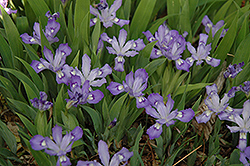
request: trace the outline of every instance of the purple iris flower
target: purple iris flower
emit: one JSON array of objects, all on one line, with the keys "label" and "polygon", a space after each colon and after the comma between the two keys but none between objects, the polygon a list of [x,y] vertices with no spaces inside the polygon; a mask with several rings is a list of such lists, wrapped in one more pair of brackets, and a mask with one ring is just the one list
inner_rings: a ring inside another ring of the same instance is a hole
[{"label": "purple iris flower", "polygon": [[232,126],[234,127],[227,126],[230,130],[232,133],[240,131],[241,132],[245,133],[250,132],[250,110],[249,112],[250,108],[250,102],[248,99],[245,103],[244,101],[242,116],[241,118],[241,116],[236,114],[232,119],[231,117],[231,121],[235,122],[238,126]]},{"label": "purple iris flower", "polygon": [[[0,4],[4,9],[7,13],[7,14],[16,13],[17,13],[17,10],[12,10],[11,8],[7,8],[8,2],[8,0],[1,0],[0,3]],[[2,15],[1,10],[0,11],[0,15]]]},{"label": "purple iris flower", "polygon": [[31,64],[30,64],[33,69],[38,73],[44,70],[44,69],[48,69],[54,72],[56,72],[56,80],[59,81],[63,76],[64,78],[64,73],[62,73],[61,69],[62,69],[65,63],[66,58],[72,51],[68,45],[67,43],[65,44],[60,44],[57,50],[56,49],[55,57],[53,57],[53,55],[51,51],[45,47],[44,48],[43,52],[46,59],[40,58],[40,61],[34,60],[33,60]]},{"label": "purple iris flower", "polygon": [[147,106],[148,104],[148,102],[146,98],[142,96],[145,94],[141,93],[147,88],[148,75],[145,69],[137,69],[134,74],[132,71],[127,75],[126,76],[125,81],[123,81],[123,84],[122,84],[115,82],[111,82],[109,86],[107,88],[113,95],[117,95],[122,92],[128,92],[130,96],[135,97],[136,99],[137,108],[142,108]]},{"label": "purple iris flower", "polygon": [[210,120],[212,114],[214,113],[222,120],[229,120],[236,115],[240,115],[242,111],[242,109],[235,109],[230,107],[228,103],[229,99],[233,96],[229,96],[226,92],[223,97],[220,101],[220,97],[219,97],[217,88],[216,84],[211,85],[213,86],[206,86],[206,90],[208,95],[209,96],[205,99],[206,109],[203,113],[198,116],[196,116],[196,119],[198,123],[205,123]]},{"label": "purple iris flower", "polygon": [[[59,18],[59,13],[54,13],[52,16],[48,11],[45,16],[48,17],[48,21],[46,26],[45,28],[45,32],[43,29],[43,32],[49,43],[51,44],[55,42],[57,42],[60,40],[54,35],[56,35],[60,28],[60,24],[57,22],[56,21],[57,18]],[[22,39],[24,43],[29,44],[37,44],[41,45],[41,39],[40,28],[40,24],[36,22],[35,22],[33,27],[34,31],[33,33],[33,37],[28,35],[29,34],[25,33],[19,36],[22,38]]]},{"label": "purple iris flower", "polygon": [[244,87],[241,85],[239,86],[240,90],[246,94],[247,95],[249,95],[250,89],[250,81],[245,81],[244,83]]},{"label": "purple iris flower", "polygon": [[90,26],[92,26],[96,24],[98,16],[101,22],[103,22],[103,25],[105,28],[112,27],[114,22],[115,23],[121,27],[126,24],[129,24],[129,20],[125,20],[117,18],[116,15],[116,11],[120,8],[122,4],[122,0],[115,0],[113,4],[112,4],[110,8],[109,7],[106,1],[107,0],[100,0],[100,3],[96,5],[97,9],[92,7],[90,4],[90,13],[97,17],[90,20]]},{"label": "purple iris flower", "polygon": [[67,109],[71,108],[71,106],[77,107],[78,104],[83,104],[87,103],[94,104],[98,103],[104,96],[104,94],[99,90],[90,91],[90,85],[88,80],[87,79],[81,87],[81,78],[78,76],[72,76],[71,83],[70,81],[70,86],[71,92],[69,89],[68,92],[70,99],[66,99],[67,103],[66,107]]},{"label": "purple iris flower", "polygon": [[107,64],[106,64],[101,68],[96,68],[91,70],[91,60],[87,54],[84,54],[82,58],[82,73],[76,66],[74,70],[74,68],[67,65],[64,65],[63,69],[62,70],[63,76],[58,80],[59,82],[57,83],[64,83],[68,85],[72,79],[72,76],[79,76],[81,80],[81,84],[79,85],[83,85],[86,80],[88,80],[90,85],[91,86],[95,87],[99,87],[103,85],[106,81],[105,77],[110,74],[112,73],[112,68]]},{"label": "purple iris flower", "polygon": [[53,105],[53,103],[48,101],[47,100],[47,95],[46,93],[41,91],[40,94],[40,99],[36,98],[30,100],[33,107],[34,107],[40,110],[40,111],[44,111],[50,109]]},{"label": "purple iris flower", "polygon": [[[104,141],[100,140],[98,144],[98,153],[102,163],[105,166],[120,166],[118,165],[122,162],[125,162],[124,166],[125,165],[126,165],[128,160],[133,156],[133,152],[129,152],[129,150],[128,149],[123,147],[120,151],[114,154],[110,162],[110,157],[108,149],[108,146]],[[78,161],[77,166],[102,166],[99,162],[93,161]]]},{"label": "purple iris flower", "polygon": [[73,142],[80,139],[82,137],[83,133],[82,129],[78,126],[71,132],[67,133],[66,131],[66,135],[63,138],[62,135],[62,127],[61,127],[57,125],[52,129],[52,134],[54,141],[53,141],[48,137],[44,137],[40,135],[36,135],[30,140],[30,144],[33,150],[41,150],[45,149],[45,153],[46,153],[52,156],[57,155],[58,157],[57,165],[55,166],[61,166],[59,165],[66,166],[71,165],[70,159],[66,156],[66,153],[70,152],[72,148]]},{"label": "purple iris flower", "polygon": [[[209,19],[207,15],[205,15],[202,21],[202,23],[205,27],[205,31],[209,34],[211,27],[212,29],[212,37],[214,37],[214,36],[219,29],[224,25],[224,21],[222,20],[219,21],[215,24],[217,25],[213,25],[212,21]],[[223,29],[222,33],[221,33],[220,37],[224,37],[226,33],[228,30],[229,29]]]},{"label": "purple iris flower", "polygon": [[224,73],[224,77],[227,78],[235,78],[239,72],[240,72],[244,69],[241,68],[244,66],[244,62],[240,62],[242,63],[237,64],[239,65],[235,64],[232,65],[230,64],[227,69]]},{"label": "purple iris flower", "polygon": [[[109,53],[112,54],[117,55],[117,57],[115,59],[115,65],[114,69],[117,71],[121,72],[124,71],[124,66],[123,66],[125,62],[124,56],[129,57],[134,57],[139,52],[136,52],[142,50],[145,46],[142,39],[139,39],[135,41],[133,40],[131,40],[126,43],[127,34],[126,30],[122,29],[121,28],[118,39],[118,42],[117,39],[114,35],[113,38],[114,39],[109,38],[106,33],[104,33],[101,35],[101,39],[113,45],[111,46],[113,47],[106,47]],[[135,50],[137,51],[129,51],[130,49]]]},{"label": "purple iris flower", "polygon": [[240,152],[240,160],[244,165],[245,166],[249,166],[250,165],[248,161],[250,160],[250,146],[246,147],[243,151],[242,149],[242,152]]},{"label": "purple iris flower", "polygon": [[171,111],[173,108],[174,104],[174,100],[172,100],[170,93],[167,97],[169,98],[166,104],[166,106],[163,101],[163,97],[156,93],[153,93],[148,96],[148,100],[150,104],[146,108],[146,113],[153,117],[157,119],[155,124],[150,127],[147,131],[147,135],[148,134],[150,139],[158,138],[161,135],[162,131],[162,125],[165,124],[169,127],[169,126],[174,124],[175,122],[174,118],[183,122],[188,122],[193,118],[195,114],[193,110],[190,108],[184,110],[178,111],[177,109],[173,111]]},{"label": "purple iris flower", "polygon": [[189,65],[186,61],[182,59],[182,55],[181,55],[185,49],[186,43],[184,36],[187,36],[187,32],[186,31],[183,35],[179,35],[179,32],[175,30],[169,30],[167,26],[164,24],[160,26],[159,27],[157,32],[155,32],[155,36],[152,35],[150,31],[143,32],[143,33],[147,38],[149,42],[157,41],[156,45],[155,43],[156,48],[153,48],[151,53],[150,58],[153,59],[163,56],[171,60],[175,60],[176,66],[178,70],[182,70],[189,71]]},{"label": "purple iris flower", "polygon": [[204,60],[210,65],[214,67],[217,67],[220,63],[220,59],[216,59],[209,56],[207,56],[211,53],[209,52],[211,49],[211,43],[207,45],[206,44],[208,37],[208,35],[204,34],[200,34],[200,38],[198,47],[197,48],[197,52],[196,50],[191,44],[190,42],[187,42],[187,47],[190,53],[192,54],[191,57],[187,58],[186,61],[190,66],[192,66],[194,61],[197,60],[196,63],[196,65],[200,65],[203,61]]}]

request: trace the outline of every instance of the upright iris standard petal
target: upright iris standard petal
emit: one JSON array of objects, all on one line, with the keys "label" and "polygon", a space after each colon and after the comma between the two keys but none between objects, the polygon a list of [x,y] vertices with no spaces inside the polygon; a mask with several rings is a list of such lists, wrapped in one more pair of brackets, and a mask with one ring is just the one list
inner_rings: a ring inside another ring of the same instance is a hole
[{"label": "upright iris standard petal", "polygon": [[110,154],[109,156],[108,146],[104,141],[100,140],[98,144],[98,150],[99,156],[101,160],[101,161],[104,165],[105,166],[109,166]]}]

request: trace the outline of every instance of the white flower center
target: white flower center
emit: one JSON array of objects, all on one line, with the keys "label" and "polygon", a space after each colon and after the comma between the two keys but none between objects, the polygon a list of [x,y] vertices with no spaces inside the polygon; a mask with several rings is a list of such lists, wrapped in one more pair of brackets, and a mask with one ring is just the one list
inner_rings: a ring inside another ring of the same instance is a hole
[{"label": "white flower center", "polygon": [[176,62],[179,64],[177,65],[182,65],[184,62],[180,59],[179,58]]},{"label": "white flower center", "polygon": [[161,50],[157,50],[156,55],[162,55],[162,54]]},{"label": "white flower center", "polygon": [[112,42],[112,39],[110,38],[107,40],[110,42]]},{"label": "white flower center", "polygon": [[42,146],[46,146],[46,143],[44,139],[41,144]]},{"label": "white flower center", "polygon": [[119,20],[117,17],[115,18],[114,19],[115,22],[119,22]]},{"label": "white flower center", "polygon": [[118,62],[122,62],[123,58],[122,56],[118,56]]},{"label": "white flower center", "polygon": [[95,24],[97,22],[97,18],[94,18],[93,21]]},{"label": "white flower center", "polygon": [[54,29],[51,29],[51,33],[55,32],[54,31]]},{"label": "white flower center", "polygon": [[158,123],[156,123],[155,126],[155,127],[157,130],[162,126]]},{"label": "white flower center", "polygon": [[76,73],[76,71],[74,70],[70,72],[72,73],[70,74],[75,75]]},{"label": "white flower center", "polygon": [[212,58],[208,56],[205,58],[209,61],[213,60],[212,59]]},{"label": "white flower center", "polygon": [[183,113],[182,112],[178,112],[177,116],[181,118],[183,117]]},{"label": "white flower center", "polygon": [[38,63],[40,64],[36,67],[39,69],[41,69],[45,67],[42,63]]},{"label": "white flower center", "polygon": [[145,101],[144,97],[139,96],[141,97],[138,98],[140,103],[144,101]]},{"label": "white flower center", "polygon": [[65,162],[67,160],[65,156],[60,156],[60,163],[63,162]]},{"label": "white flower center", "polygon": [[210,28],[212,28],[212,24],[207,23],[207,26]]},{"label": "white flower center", "polygon": [[150,37],[149,40],[151,42],[156,39],[154,37]]},{"label": "white flower center", "polygon": [[117,88],[118,90],[122,90],[124,88],[123,85],[119,85]]},{"label": "white flower center", "polygon": [[233,110],[229,105],[226,109],[230,112],[234,111]]},{"label": "white flower center", "polygon": [[31,42],[33,42],[37,40],[35,38],[31,38],[30,41]]},{"label": "white flower center", "polygon": [[89,101],[90,100],[93,100],[93,95],[92,94],[88,96]]},{"label": "white flower center", "polygon": [[100,70],[98,72],[98,76],[100,76],[103,72]]},{"label": "white flower center", "polygon": [[207,115],[205,116],[210,116],[213,112],[211,110],[207,110],[205,114]]},{"label": "white flower center", "polygon": [[121,155],[118,155],[120,161],[124,159],[125,158]]},{"label": "white flower center", "polygon": [[243,132],[244,133],[240,133],[240,139],[247,139],[247,134]]},{"label": "white flower center", "polygon": [[60,79],[65,76],[64,75],[64,74],[60,69],[59,71],[57,71],[58,76]]}]

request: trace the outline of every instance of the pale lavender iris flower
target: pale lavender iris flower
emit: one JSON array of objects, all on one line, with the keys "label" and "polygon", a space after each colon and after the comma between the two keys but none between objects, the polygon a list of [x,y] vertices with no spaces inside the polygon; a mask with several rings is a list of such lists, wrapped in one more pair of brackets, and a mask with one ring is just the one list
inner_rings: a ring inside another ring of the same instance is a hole
[{"label": "pale lavender iris flower", "polygon": [[244,66],[244,62],[240,62],[242,63],[237,64],[239,65],[235,64],[231,65],[231,64],[227,67],[226,71],[223,73],[225,78],[235,78],[238,74],[240,72],[244,69],[241,68]]},{"label": "pale lavender iris flower", "polygon": [[33,69],[38,73],[46,69],[48,69],[56,73],[56,80],[59,81],[64,75],[61,70],[66,62],[66,58],[72,51],[68,45],[67,43],[65,44],[60,44],[57,50],[56,51],[55,55],[53,58],[53,53],[48,49],[45,46],[43,52],[46,59],[40,58],[40,61],[34,60],[33,60],[31,64],[30,64]]},{"label": "pale lavender iris flower", "polygon": [[[8,0],[0,0],[0,4],[4,9],[7,13],[7,14],[16,13],[17,13],[17,10],[12,10],[12,9],[7,7],[8,3]],[[2,15],[1,10],[0,11],[0,15]]]},{"label": "pale lavender iris flower", "polygon": [[198,123],[205,123],[210,120],[211,117],[214,112],[221,120],[228,120],[232,119],[235,115],[240,115],[242,111],[242,109],[235,109],[229,106],[229,100],[232,96],[225,93],[223,98],[221,100],[218,94],[218,92],[216,84],[214,84],[210,86],[206,86],[206,90],[208,95],[209,96],[205,99],[206,109],[203,113],[198,116],[196,116],[196,119]]},{"label": "pale lavender iris flower", "polygon": [[143,33],[147,38],[149,42],[157,41],[156,45],[155,43],[156,48],[153,48],[150,57],[151,59],[155,59],[164,56],[170,60],[174,60],[176,65],[177,70],[182,70],[189,71],[190,66],[189,65],[186,61],[182,59],[182,55],[181,55],[186,48],[186,42],[184,37],[188,34],[186,32],[182,35],[180,35],[178,31],[174,30],[169,30],[167,26],[165,24],[161,25],[160,25],[157,32],[155,32],[155,36],[154,37],[150,31],[143,32]]},{"label": "pale lavender iris flower", "polygon": [[[98,151],[99,157],[101,161],[101,163],[105,166],[120,166],[118,165],[122,162],[125,162],[124,166],[125,165],[126,165],[128,160],[133,156],[133,152],[129,152],[129,150],[128,149],[123,147],[119,152],[115,153],[111,159],[110,161],[110,157],[108,149],[108,146],[104,141],[100,140],[98,144]],[[77,166],[102,166],[99,162],[95,161],[78,161]]]},{"label": "pale lavender iris flower", "polygon": [[115,59],[115,65],[114,69],[117,71],[121,72],[124,71],[124,65],[125,61],[124,56],[129,57],[134,57],[139,52],[136,52],[142,50],[145,46],[142,39],[137,39],[136,41],[132,40],[128,40],[130,41],[126,42],[127,37],[127,33],[126,30],[122,29],[121,29],[119,34],[118,41],[117,39],[114,35],[113,38],[114,39],[109,38],[107,34],[105,33],[102,34],[101,37],[102,40],[112,44],[112,47],[106,47],[109,53],[112,54],[117,55],[117,57]]},{"label": "pale lavender iris flower", "polygon": [[146,113],[153,117],[157,119],[155,124],[150,127],[147,131],[147,135],[148,134],[150,139],[154,139],[159,137],[161,135],[162,131],[162,125],[164,124],[169,127],[169,126],[174,124],[176,122],[175,119],[184,122],[188,122],[193,118],[195,114],[193,110],[190,108],[184,110],[178,111],[177,109],[173,111],[172,111],[174,104],[174,100],[172,100],[170,93],[167,97],[169,98],[166,104],[166,106],[163,101],[163,97],[156,93],[153,93],[148,96],[148,100],[150,104],[146,108]]},{"label": "pale lavender iris flower", "polygon": [[68,109],[72,107],[72,106],[77,107],[78,104],[83,104],[87,103],[94,104],[98,103],[104,96],[104,94],[99,90],[98,89],[93,91],[94,90],[90,90],[90,85],[88,80],[85,81],[83,85],[81,85],[81,78],[78,76],[72,76],[72,78],[70,84],[70,90],[68,90],[68,92],[70,99],[66,99],[67,103],[66,108]]},{"label": "pale lavender iris flower", "polygon": [[212,65],[210,66],[217,67],[220,63],[220,59],[216,59],[209,56],[211,48],[211,43],[207,45],[206,45],[208,37],[208,35],[204,34],[200,34],[200,38],[198,47],[197,48],[197,52],[196,50],[191,44],[190,42],[187,42],[187,47],[190,53],[192,54],[191,57],[187,58],[186,61],[190,66],[192,66],[194,62],[195,61],[196,61],[196,65],[200,65],[204,62],[202,61],[205,60],[207,64]]},{"label": "pale lavender iris flower", "polygon": [[84,54],[82,58],[82,71],[81,71],[76,67],[74,68],[67,65],[64,65],[62,71],[63,75],[58,81],[59,85],[60,83],[64,83],[68,85],[71,81],[72,80],[72,76],[79,76],[81,80],[81,85],[83,85],[86,80],[88,80],[91,87],[99,87],[103,85],[106,81],[105,77],[110,74],[112,73],[112,68],[107,64],[106,64],[101,68],[96,68],[91,70],[91,60],[87,54]]},{"label": "pale lavender iris flower", "polygon": [[40,111],[44,111],[50,109],[53,105],[53,103],[48,101],[47,100],[47,95],[46,93],[41,91],[40,94],[40,99],[36,98],[30,100],[33,107],[34,107],[40,110]]},{"label": "pale lavender iris flower", "polygon": [[53,142],[49,137],[44,137],[40,135],[36,135],[30,140],[30,144],[33,150],[41,150],[45,149],[45,153],[46,153],[52,156],[57,155],[58,157],[57,163],[56,166],[66,166],[71,165],[70,159],[65,155],[72,150],[72,146],[74,142],[75,141],[79,140],[82,137],[83,133],[82,129],[78,126],[75,129],[68,133],[67,131],[66,134],[63,138],[62,135],[62,127],[61,127],[57,125],[52,129]]},{"label": "pale lavender iris flower", "polygon": [[[57,22],[56,21],[57,18],[59,18],[59,13],[54,13],[52,16],[49,11],[48,11],[45,16],[48,17],[48,21],[46,26],[44,31],[43,32],[49,43],[51,44],[59,41],[60,40],[56,37],[55,36],[59,30],[60,28],[60,24]],[[23,42],[27,44],[37,44],[41,45],[41,39],[40,28],[40,24],[36,22],[35,21],[33,28],[34,29],[33,33],[33,37],[25,33],[19,36],[21,37]]]},{"label": "pale lavender iris flower", "polygon": [[[207,15],[205,15],[202,21],[202,23],[205,27],[205,31],[209,34],[209,33],[212,28],[212,37],[214,37],[214,36],[220,28],[224,25],[224,21],[222,20],[219,21],[215,24],[217,25],[213,25],[212,21],[209,19]],[[222,33],[221,33],[220,37],[224,37],[226,33],[228,30],[229,29],[223,29]]]},{"label": "pale lavender iris flower", "polygon": [[137,69],[134,74],[132,71],[128,74],[122,84],[115,82],[111,82],[109,86],[107,88],[113,95],[117,95],[121,93],[122,92],[128,92],[131,97],[135,97],[136,99],[137,108],[142,108],[147,106],[148,104],[148,102],[146,98],[142,96],[144,95],[143,92],[147,87],[148,75],[145,69]]},{"label": "pale lavender iris flower", "polygon": [[112,27],[114,23],[120,26],[121,27],[126,24],[129,24],[129,20],[125,20],[117,18],[116,15],[116,11],[120,8],[122,4],[122,0],[115,0],[113,4],[112,4],[110,8],[109,7],[106,1],[107,0],[100,0],[100,3],[94,6],[98,7],[96,8],[95,8],[90,5],[90,13],[97,17],[90,20],[90,26],[92,26],[96,24],[98,17],[103,24],[103,25],[105,28]]}]

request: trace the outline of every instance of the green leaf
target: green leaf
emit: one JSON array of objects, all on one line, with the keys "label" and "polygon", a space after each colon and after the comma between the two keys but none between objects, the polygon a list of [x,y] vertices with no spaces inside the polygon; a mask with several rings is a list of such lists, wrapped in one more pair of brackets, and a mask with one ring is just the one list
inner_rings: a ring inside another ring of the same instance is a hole
[{"label": "green leaf", "polygon": [[143,68],[149,63],[150,57],[152,50],[155,45],[155,43],[158,41],[153,41],[155,42],[152,42],[146,45],[145,47],[137,57],[136,64],[135,70],[136,69]]},{"label": "green leaf", "polygon": [[14,56],[22,57],[23,53],[23,48],[21,42],[20,44],[20,40],[16,40],[20,38],[20,35],[16,26],[13,22],[11,18],[10,17],[1,6],[2,13],[4,26],[8,41]]},{"label": "green leaf", "polygon": [[160,66],[166,61],[166,58],[159,58],[161,59],[156,59],[151,62],[146,66],[145,65],[145,69],[148,74],[148,76],[151,76],[158,68]]},{"label": "green leaf", "polygon": [[46,156],[44,152],[40,151],[36,151],[32,149],[30,144],[28,140],[22,136],[21,136],[23,140],[31,152],[36,161],[38,165],[43,166],[52,166],[52,164]]},{"label": "green leaf", "polygon": [[[167,0],[167,9],[168,15],[178,14],[179,16],[180,10],[180,1],[172,0]],[[169,26],[175,29],[177,29],[177,27],[179,22],[179,18],[180,17],[176,16],[172,18],[171,18],[168,20]]]},{"label": "green leaf", "polygon": [[21,120],[22,122],[28,130],[33,136],[37,135],[37,132],[35,126],[24,116],[18,113],[16,113]]},{"label": "green leaf", "polygon": [[[27,88],[31,87],[30,88],[29,90],[33,90],[31,91],[34,92],[36,98],[37,97],[39,96],[39,91],[35,84],[23,73],[19,71],[12,69],[4,68],[0,68],[0,70],[3,70],[12,74],[20,80],[24,85],[25,87],[26,85],[26,89]],[[32,99],[31,97],[30,99]]]},{"label": "green leaf", "polygon": [[63,96],[64,96],[64,86],[63,84],[58,94],[55,102],[53,102],[54,111],[53,112],[53,117],[55,121],[54,123],[57,122],[61,122],[61,111],[64,110],[66,105],[65,100]]},{"label": "green leaf", "polygon": [[10,80],[0,75],[0,83],[2,83],[2,84],[5,88],[6,89],[8,90],[14,99],[25,101],[25,99],[20,96],[17,91],[16,88],[15,88]]},{"label": "green leaf", "polygon": [[0,36],[0,51],[3,62],[5,67],[10,68],[14,68],[14,61],[13,54],[12,54],[10,46],[8,44],[2,35],[1,33]]},{"label": "green leaf", "polygon": [[248,34],[245,39],[241,42],[236,51],[235,56],[235,57],[232,63],[234,64],[237,63],[237,64],[243,62],[248,63],[250,58],[250,50],[248,49],[250,46],[250,34]]},{"label": "green leaf", "polygon": [[101,26],[99,18],[95,25],[94,29],[92,33],[92,38],[91,36],[92,40],[92,51],[95,52],[96,52],[97,49],[100,36]]},{"label": "green leaf", "polygon": [[110,114],[110,119],[113,120],[114,118],[118,118],[120,114],[122,108],[124,104],[125,99],[126,99],[128,94],[127,93],[125,94],[118,99],[112,106],[110,110],[109,116]]},{"label": "green leaf", "polygon": [[9,102],[10,101],[18,111],[19,112],[23,114],[24,115],[25,115],[32,120],[34,120],[36,115],[36,111],[26,103],[25,103],[21,101],[9,98],[7,98]]},{"label": "green leaf", "polygon": [[225,14],[226,16],[227,11],[231,5],[233,1],[234,0],[228,0],[218,11],[215,15],[214,18],[214,23],[216,23],[221,20],[224,20]]},{"label": "green leaf", "polygon": [[17,149],[17,145],[15,136],[12,133],[8,128],[5,123],[3,123],[0,119],[0,130],[1,136],[5,141],[8,146],[13,153],[16,154]]},{"label": "green leaf", "polygon": [[67,113],[67,114],[62,111],[61,110],[62,119],[64,124],[69,130],[73,130],[76,126],[79,126],[79,124],[76,118],[73,114],[69,113]]},{"label": "green leaf", "polygon": [[33,60],[38,60],[39,62],[39,58],[40,59],[38,55],[32,46],[28,44],[26,44],[22,42],[23,46],[24,46],[26,51],[29,56],[30,59]]},{"label": "green leaf", "polygon": [[101,115],[99,112],[87,106],[81,105],[80,105],[90,116],[94,125],[95,130],[97,134],[98,134],[102,133],[103,127],[103,125]]},{"label": "green leaf", "polygon": [[180,17],[179,25],[180,27],[181,33],[186,32],[184,31],[188,32],[189,38],[190,38],[189,41],[192,39],[191,22],[190,20],[189,7],[189,1],[184,1],[184,5],[182,7],[182,11]]},{"label": "green leaf", "polygon": [[78,67],[79,63],[80,58],[79,60],[80,51],[80,49],[77,53],[70,66],[74,67]]},{"label": "green leaf", "polygon": [[130,36],[135,39],[142,35],[142,32],[145,31],[149,22],[156,2],[156,0],[141,0],[137,8],[136,9],[135,13],[132,19],[130,27]]},{"label": "green leaf", "polygon": [[43,136],[46,137],[44,136],[48,136],[50,135],[46,135],[47,131],[47,117],[45,111],[38,111],[35,119],[35,124],[37,131],[38,134]]},{"label": "green leaf", "polygon": [[[215,56],[215,58],[220,59],[222,60],[226,58],[227,54],[230,50],[232,46],[236,36],[237,29],[237,25],[238,15],[239,15],[237,11],[237,15],[236,13],[234,20],[229,28],[229,29],[221,41],[216,50],[214,54]],[[222,62],[220,65],[221,66]]]},{"label": "green leaf", "polygon": [[[144,129],[144,126],[142,129],[138,134],[135,141],[135,144],[132,148],[134,153],[139,151],[139,143],[143,133]],[[132,156],[130,160],[130,164],[134,166],[138,165],[138,160],[140,160],[140,156],[139,155],[136,155]]]},{"label": "green leaf", "polygon": [[25,67],[29,73],[33,82],[34,82],[37,87],[38,87],[39,91],[43,91],[43,83],[40,77],[39,76],[31,66],[27,62],[20,58],[16,57],[18,60],[22,62],[22,63]]},{"label": "green leaf", "polygon": [[35,1],[33,0],[27,0],[29,4],[34,12],[37,18],[40,18],[42,26],[41,24],[41,27],[45,27],[45,25],[47,25],[48,18],[45,16],[46,12],[50,11],[49,7],[47,5],[44,0]]},{"label": "green leaf", "polygon": [[186,93],[187,92],[193,90],[200,89],[212,84],[213,83],[199,83],[195,84],[188,84],[187,86],[187,90],[186,87],[186,85],[183,85],[178,88],[176,93],[174,94],[176,95],[183,94],[185,90],[186,88]]},{"label": "green leaf", "polygon": [[[76,0],[75,8],[74,17],[74,23],[76,31],[77,33],[77,31],[80,27],[83,20],[87,15],[88,17],[87,13],[88,14],[90,10],[90,0]],[[89,23],[88,24],[89,26]]]}]

